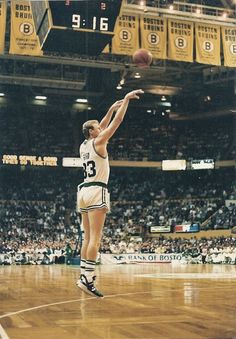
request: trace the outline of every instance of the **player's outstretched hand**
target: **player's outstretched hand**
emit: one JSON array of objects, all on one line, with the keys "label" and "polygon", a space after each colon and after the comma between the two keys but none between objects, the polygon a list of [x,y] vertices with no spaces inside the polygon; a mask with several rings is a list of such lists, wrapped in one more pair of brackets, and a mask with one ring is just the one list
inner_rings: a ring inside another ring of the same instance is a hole
[{"label": "player's outstretched hand", "polygon": [[122,105],[123,101],[123,99],[118,101],[117,101],[114,103],[113,104],[110,108],[111,110],[115,111]]},{"label": "player's outstretched hand", "polygon": [[134,90],[126,94],[125,98],[129,100],[132,99],[139,99],[139,94],[143,94],[145,92],[141,89],[137,89],[139,90]]}]

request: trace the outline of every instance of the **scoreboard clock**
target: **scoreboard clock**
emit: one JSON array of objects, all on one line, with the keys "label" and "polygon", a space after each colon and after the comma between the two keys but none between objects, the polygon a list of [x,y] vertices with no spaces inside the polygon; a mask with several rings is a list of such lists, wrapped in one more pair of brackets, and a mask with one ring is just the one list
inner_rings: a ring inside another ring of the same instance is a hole
[{"label": "scoreboard clock", "polygon": [[31,1],[32,10],[36,31],[39,37],[40,43],[43,50],[48,51],[69,52],[81,54],[95,55],[99,55],[104,48],[111,40],[114,34],[113,32],[116,20],[119,15],[122,0],[76,0],[68,2],[59,0],[49,1],[46,0],[42,1]]}]

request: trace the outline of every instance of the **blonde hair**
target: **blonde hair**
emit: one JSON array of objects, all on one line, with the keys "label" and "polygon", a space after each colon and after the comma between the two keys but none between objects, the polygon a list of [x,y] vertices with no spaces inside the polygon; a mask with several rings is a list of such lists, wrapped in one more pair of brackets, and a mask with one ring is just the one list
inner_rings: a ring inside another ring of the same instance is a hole
[{"label": "blonde hair", "polygon": [[93,125],[98,123],[98,121],[96,120],[89,120],[85,122],[82,127],[82,130],[85,137],[87,140],[90,136],[89,129],[93,129],[94,128]]}]

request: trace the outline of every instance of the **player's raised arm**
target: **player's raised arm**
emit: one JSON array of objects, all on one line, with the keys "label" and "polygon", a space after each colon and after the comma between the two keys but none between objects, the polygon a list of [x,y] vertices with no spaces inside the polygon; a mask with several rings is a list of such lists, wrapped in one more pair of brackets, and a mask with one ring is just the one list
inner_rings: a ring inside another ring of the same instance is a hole
[{"label": "player's raised arm", "polygon": [[122,100],[116,101],[109,109],[106,114],[101,121],[100,124],[101,129],[104,130],[109,124],[111,120],[113,113],[118,110],[118,108],[122,105],[123,99]]},{"label": "player's raised arm", "polygon": [[119,126],[122,122],[126,113],[129,103],[130,99],[139,99],[139,95],[143,93],[144,93],[142,89],[138,89],[130,92],[126,94],[123,100],[121,105],[117,111],[113,119],[109,125],[100,133],[96,139],[96,145],[101,144],[109,140],[118,128]]}]

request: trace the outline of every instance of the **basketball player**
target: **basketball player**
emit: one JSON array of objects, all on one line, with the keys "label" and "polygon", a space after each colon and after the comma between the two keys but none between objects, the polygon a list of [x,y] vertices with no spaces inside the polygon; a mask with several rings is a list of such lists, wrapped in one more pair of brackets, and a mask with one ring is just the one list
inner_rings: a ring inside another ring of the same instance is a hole
[{"label": "basketball player", "polygon": [[[144,92],[140,89],[129,92],[122,100],[114,103],[109,110],[100,123],[96,120],[89,120],[83,124],[83,133],[85,137],[85,141],[80,145],[80,156],[83,162],[84,172],[84,182],[78,186],[77,203],[77,207],[82,216],[82,223],[84,230],[84,238],[81,250],[81,274],[77,284],[81,289],[91,295],[98,297],[103,297],[103,295],[95,286],[95,266],[103,230],[106,214],[109,210],[109,194],[107,189],[107,185],[110,171],[107,150],[107,144],[124,119],[129,103],[130,99],[139,99],[139,95]],[[112,122],[111,119],[114,112],[116,112]]]}]

